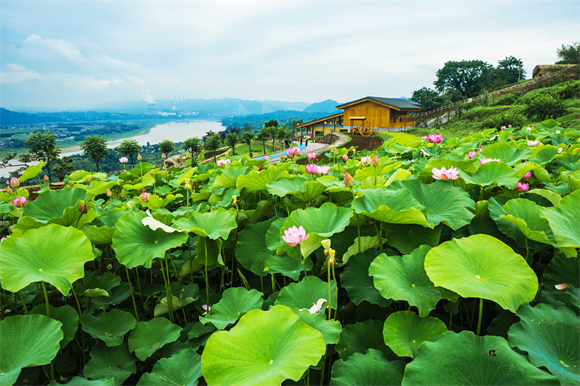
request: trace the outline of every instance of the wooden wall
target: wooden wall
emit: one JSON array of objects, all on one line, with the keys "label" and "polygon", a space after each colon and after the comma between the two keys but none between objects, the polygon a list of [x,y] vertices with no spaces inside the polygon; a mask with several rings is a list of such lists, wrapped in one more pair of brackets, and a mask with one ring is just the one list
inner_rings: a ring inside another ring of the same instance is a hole
[{"label": "wooden wall", "polygon": [[361,124],[361,120],[350,120],[350,117],[359,117],[364,116],[366,119],[365,124],[374,127],[389,127],[391,122],[390,114],[391,108],[367,101],[344,108],[344,126],[358,126]]}]

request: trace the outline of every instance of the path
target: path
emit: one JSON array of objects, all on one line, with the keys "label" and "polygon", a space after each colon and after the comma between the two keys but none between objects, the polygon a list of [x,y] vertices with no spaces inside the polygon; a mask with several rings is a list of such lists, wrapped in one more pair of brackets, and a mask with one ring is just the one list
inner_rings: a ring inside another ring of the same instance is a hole
[{"label": "path", "polygon": [[[333,133],[340,138],[337,141],[330,145],[319,143],[309,141],[307,146],[303,145],[299,145],[299,142],[294,142],[300,149],[300,154],[305,154],[309,152],[316,152],[320,153],[328,150],[334,147],[339,147],[345,144],[350,141],[349,137],[343,134]],[[273,154],[269,160],[270,163],[276,163],[280,161],[280,154],[286,155],[286,151],[284,151],[279,153]],[[255,157],[254,159],[259,160],[263,159],[263,155],[259,157]]]}]

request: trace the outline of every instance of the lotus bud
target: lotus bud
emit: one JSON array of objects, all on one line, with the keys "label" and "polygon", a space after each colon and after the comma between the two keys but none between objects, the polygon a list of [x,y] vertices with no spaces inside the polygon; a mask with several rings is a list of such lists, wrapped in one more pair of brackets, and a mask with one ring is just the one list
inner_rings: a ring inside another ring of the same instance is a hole
[{"label": "lotus bud", "polygon": [[45,174],[44,177],[44,181],[48,182],[49,180],[48,176]]},{"label": "lotus bud", "polygon": [[162,159],[165,159],[166,157],[165,153],[162,153]]},{"label": "lotus bud", "polygon": [[150,194],[146,192],[143,192],[140,196],[140,197],[143,202],[147,202],[150,198]]},{"label": "lotus bud", "polygon": [[138,154],[137,159],[138,161],[142,161],[142,157],[141,154]]},{"label": "lotus bud", "polygon": [[528,172],[524,174],[523,178],[525,179],[529,179],[532,175],[532,173],[533,172],[529,171]]},{"label": "lotus bud", "polygon": [[184,189],[187,190],[191,190],[192,188],[192,186],[188,183],[187,182],[184,186]]},{"label": "lotus bud", "polygon": [[377,156],[375,155],[377,154],[375,154],[372,159],[371,164],[372,162],[372,166],[377,167],[379,164],[379,160]]},{"label": "lotus bud", "polygon": [[234,195],[232,197],[233,202],[232,203],[233,206],[237,206],[237,197],[238,196]]},{"label": "lotus bud", "polygon": [[108,189],[106,190],[106,194],[108,197],[112,197],[113,194],[112,193],[110,189]]},{"label": "lotus bud", "polygon": [[567,283],[563,283],[555,285],[555,288],[559,290],[564,290],[568,288],[569,284]]},{"label": "lotus bud", "polygon": [[6,190],[8,194],[9,192],[9,194],[12,193],[12,188],[11,190],[10,185],[9,187],[8,185]]},{"label": "lotus bud", "polygon": [[342,154],[342,158],[344,161],[348,160],[348,155],[344,154],[343,156]]},{"label": "lotus bud", "polygon": [[331,267],[335,265],[335,250],[331,249],[329,251],[329,264]]},{"label": "lotus bud", "polygon": [[20,184],[20,182],[17,177],[12,177],[10,181],[10,185],[14,188],[18,188]]},{"label": "lotus bud", "polygon": [[327,240],[323,240],[321,243],[325,250],[326,249],[327,249],[331,247],[331,240],[329,239],[325,239]]},{"label": "lotus bud", "polygon": [[351,187],[354,185],[354,180],[351,175],[347,172],[346,171],[344,178],[344,182],[346,186],[350,188]]},{"label": "lotus bud", "polygon": [[82,214],[87,214],[88,210],[88,208],[86,204],[84,204],[80,206],[79,211]]}]

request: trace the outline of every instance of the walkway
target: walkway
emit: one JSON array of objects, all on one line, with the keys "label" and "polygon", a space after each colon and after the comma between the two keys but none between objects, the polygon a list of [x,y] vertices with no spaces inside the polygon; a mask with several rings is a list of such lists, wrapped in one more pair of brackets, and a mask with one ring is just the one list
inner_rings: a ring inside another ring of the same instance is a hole
[{"label": "walkway", "polygon": [[[309,152],[316,152],[321,153],[329,150],[334,147],[339,147],[345,144],[350,141],[349,137],[343,134],[333,133],[339,137],[339,140],[330,145],[319,143],[309,141],[308,146],[298,144],[300,143],[296,141],[294,142],[300,150],[300,154],[305,154]],[[286,157],[286,151],[270,155],[269,163],[275,163],[280,161],[280,155],[282,154]],[[260,161],[265,158],[263,156],[253,158]]]}]

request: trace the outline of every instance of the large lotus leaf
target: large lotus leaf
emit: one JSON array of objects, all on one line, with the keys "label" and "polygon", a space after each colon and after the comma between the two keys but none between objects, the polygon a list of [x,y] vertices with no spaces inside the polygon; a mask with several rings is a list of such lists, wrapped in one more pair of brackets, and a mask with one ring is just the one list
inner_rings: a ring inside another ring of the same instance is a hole
[{"label": "large lotus leaf", "polygon": [[109,228],[105,226],[100,227],[94,226],[84,226],[81,230],[94,245],[107,244],[111,244],[113,236],[115,232],[116,228]]},{"label": "large lotus leaf", "polygon": [[298,381],[309,367],[317,364],[324,353],[326,349],[322,333],[302,322],[292,310],[284,306],[276,305],[268,311],[252,310],[241,318],[237,325],[230,330],[215,333],[209,338],[202,355],[202,371],[208,385],[245,385],[264,386],[279,385],[286,379]]},{"label": "large lotus leaf", "polygon": [[352,244],[342,256],[342,261],[339,266],[346,266],[350,260],[350,258],[360,253],[363,253],[371,249],[380,249],[382,239],[383,245],[387,240],[384,238],[379,239],[378,235],[373,236],[365,236],[357,237],[354,239]]},{"label": "large lotus leaf", "polygon": [[[73,340],[78,329],[79,319],[79,314],[74,308],[69,305],[65,305],[57,308],[49,305],[50,318],[54,319],[62,323],[63,338],[60,342],[60,348],[63,349],[69,342]],[[39,304],[30,311],[29,314],[35,314],[46,315],[46,304]]]},{"label": "large lotus leaf", "polygon": [[317,181],[305,181],[305,190],[298,192],[293,192],[292,195],[296,197],[299,201],[310,202],[314,200],[323,194],[326,190],[326,186],[321,183]]},{"label": "large lotus leaf", "polygon": [[10,386],[15,383],[23,367],[46,365],[55,358],[60,348],[59,343],[63,338],[62,323],[42,315],[17,315],[4,318],[0,323],[0,384]]},{"label": "large lotus leaf", "polygon": [[[175,311],[181,309],[197,300],[191,297],[179,298],[175,296],[172,296],[172,311]],[[168,297],[163,297],[160,301],[155,307],[154,312],[154,317],[162,316],[169,313]]]},{"label": "large lotus leaf", "polygon": [[[246,225],[244,230],[240,234],[235,248],[237,261],[246,269],[259,276],[265,276],[268,274],[264,270],[268,258],[273,255],[266,243],[266,234],[271,225],[276,219],[272,219],[254,224],[250,224]],[[276,235],[279,239],[279,232],[275,232]]]},{"label": "large lotus leaf", "polygon": [[167,318],[154,318],[147,322],[140,322],[131,332],[128,339],[129,346],[129,350],[134,353],[141,361],[145,360],[158,350],[162,348],[165,344],[173,342],[179,338],[182,328],[178,325],[171,323]]},{"label": "large lotus leaf", "polygon": [[336,344],[339,340],[342,327],[341,323],[339,321],[331,319],[332,320],[327,320],[325,316],[320,312],[316,313],[312,313],[308,310],[293,310],[299,317],[301,321],[321,332],[324,338],[325,344]]},{"label": "large lotus leaf", "polygon": [[[510,199],[506,197],[496,197],[498,198],[491,197],[488,201],[488,207],[490,214],[490,216],[496,224],[499,231],[505,235],[515,240],[515,245],[524,248],[527,239],[529,248],[533,249],[539,246],[546,247],[542,245],[532,240],[526,238],[524,235],[513,222],[500,218],[503,216],[507,215],[503,209],[503,205]],[[481,232],[473,232],[477,234]]]},{"label": "large lotus leaf", "polygon": [[296,226],[296,227],[303,226],[307,233],[315,232],[322,237],[329,238],[334,234],[342,232],[348,225],[353,213],[351,209],[343,207],[338,207],[331,203],[325,203],[319,208],[312,208],[294,210],[286,220],[280,231],[280,235],[284,234],[283,230]]},{"label": "large lotus leaf", "polygon": [[425,226],[430,226],[424,214],[425,207],[412,197],[411,192],[407,189],[400,189],[395,191],[380,189],[365,189],[363,197],[357,197],[352,203],[352,208],[359,214],[363,214],[369,217],[382,222],[396,224],[417,224]]},{"label": "large lotus leaf", "polygon": [[526,262],[523,257],[517,254],[508,246],[494,237],[482,234],[478,234],[460,239],[455,239],[445,242],[429,251],[425,259],[425,269],[429,277],[434,284],[451,290],[465,298],[470,297],[481,298],[491,300],[497,303],[503,308],[515,312],[521,304],[532,301],[537,293],[538,287],[537,277],[535,273]]},{"label": "large lotus leaf", "polygon": [[523,159],[528,159],[532,153],[530,149],[526,147],[517,147],[507,143],[496,143],[488,146],[484,147],[480,154],[480,158],[485,158],[500,159],[504,163],[511,166],[515,165],[519,161]]},{"label": "large lotus leaf", "polygon": [[136,327],[136,321],[131,313],[114,308],[110,311],[97,317],[90,315],[84,316],[81,321],[82,325],[82,330],[90,334],[93,338],[103,340],[108,347],[112,347],[121,345],[125,334]]},{"label": "large lotus leaf", "polygon": [[279,248],[283,246],[287,245],[281,237],[281,230],[287,218],[276,218],[271,224],[269,228],[266,233],[265,242],[269,249],[274,252]]},{"label": "large lotus leaf", "polygon": [[122,281],[120,277],[111,272],[105,272],[103,275],[93,276],[85,280],[83,287],[86,289],[91,289],[98,288],[106,290],[104,291],[109,291],[115,287],[119,286]]},{"label": "large lotus leaf", "polygon": [[330,386],[358,386],[401,385],[404,371],[405,365],[402,361],[394,361],[390,362],[384,357],[380,351],[370,348],[366,354],[356,353],[351,356],[345,361],[341,360],[334,362],[332,369]]},{"label": "large lotus leaf", "polygon": [[91,358],[85,366],[82,373],[88,378],[95,379],[104,379],[113,377],[115,381],[115,385],[122,385],[125,380],[132,374],[136,374],[136,359],[134,355],[130,353],[127,346],[127,342],[123,342],[120,346],[114,347],[107,347],[101,341],[93,347],[90,353]]},{"label": "large lotus leaf", "polygon": [[254,193],[267,191],[267,184],[273,181],[276,181],[280,178],[288,176],[288,172],[286,169],[291,165],[278,166],[274,165],[266,169],[259,172],[253,171],[245,175],[240,175],[237,179],[237,183],[236,187],[238,191],[240,191],[242,198],[246,198]]},{"label": "large lotus leaf", "polygon": [[524,304],[518,309],[517,314],[522,320],[510,328],[508,334],[508,340],[510,345],[527,352],[530,362],[537,367],[546,367],[550,372],[558,377],[563,385],[580,384],[580,354],[579,350],[580,334],[580,320],[570,309],[563,307],[555,310],[551,305],[539,303],[534,309],[528,304]]},{"label": "large lotus leaf", "polygon": [[301,192],[307,190],[305,185],[306,179],[299,177],[295,177],[293,178],[281,178],[276,181],[273,181],[267,184],[267,188],[269,193],[276,196],[284,197],[288,194],[295,192]]},{"label": "large lotus leaf", "polygon": [[178,247],[185,243],[188,237],[187,233],[177,232],[173,232],[169,233],[161,228],[154,230],[148,226],[143,224],[142,220],[148,216],[143,212],[128,212],[117,222],[117,229],[113,237],[113,249],[115,250],[118,261],[129,268],[137,267],[142,265],[147,268],[151,268],[152,262],[156,257],[161,258],[165,258],[165,252],[172,248]]},{"label": "large lotus leaf", "polygon": [[558,149],[556,147],[549,145],[545,145],[547,146],[542,146],[535,154],[534,156],[530,158],[530,161],[536,163],[540,164],[544,164],[551,161],[558,153]]},{"label": "large lotus leaf", "polygon": [[433,229],[419,225],[407,224],[397,224],[395,225],[389,224],[382,226],[386,233],[387,244],[397,249],[404,254],[409,254],[414,250],[422,245],[428,245],[433,247],[438,246],[443,226],[438,226]]},{"label": "large lotus leaf", "polygon": [[387,307],[390,303],[380,293],[373,283],[373,279],[369,274],[369,268],[373,260],[381,253],[375,249],[371,249],[363,253],[352,257],[352,262],[344,270],[340,276],[342,285],[347,291],[350,299],[355,305],[359,305],[362,301],[366,301],[372,304],[376,304],[382,307]]},{"label": "large lotus leaf", "polygon": [[364,354],[370,349],[375,349],[381,351],[386,358],[392,360],[398,357],[385,345],[383,335],[383,321],[369,319],[363,322],[346,325],[342,330],[339,343],[336,346],[336,350],[343,361],[355,353],[360,353]]},{"label": "large lotus leaf", "polygon": [[416,358],[406,366],[403,385],[495,385],[560,385],[558,379],[544,371],[538,369],[528,362],[526,357],[511,350],[506,340],[500,337],[492,336],[475,336],[471,331],[464,331],[458,334],[450,331],[441,335],[436,342],[426,342],[420,346]]},{"label": "large lotus leaf", "polygon": [[[282,288],[276,300],[275,304],[284,305],[295,309],[310,308],[317,303],[319,299],[324,299],[328,301],[324,305],[328,307],[329,288],[328,283],[315,276],[307,276],[297,283],[292,283]],[[337,305],[336,292],[336,282],[331,279],[331,288],[330,286],[332,308],[336,309]]]},{"label": "large lotus leaf", "polygon": [[169,358],[162,358],[156,362],[151,373],[144,373],[141,377],[136,386],[197,386],[198,380],[202,375],[201,366],[201,356],[194,351],[189,349],[185,349],[180,351],[176,354]]},{"label": "large lotus leaf", "polygon": [[385,322],[383,332],[385,342],[398,356],[415,358],[419,347],[424,342],[435,342],[441,334],[447,332],[447,328],[443,322],[438,318],[430,317],[423,318],[411,311],[400,311],[389,315]]},{"label": "large lotus leaf", "polygon": [[273,255],[268,257],[266,261],[264,270],[266,274],[268,273],[272,274],[279,273],[298,282],[301,272],[304,272],[304,266],[308,272],[313,266],[313,261],[309,258],[304,259],[304,264],[303,266],[302,262],[294,258],[287,256],[283,256]]},{"label": "large lotus leaf", "polygon": [[501,219],[509,221],[516,225],[525,237],[535,241],[552,245],[555,241],[554,236],[547,220],[541,217],[541,207],[537,205],[532,201],[525,199],[516,198],[508,201],[502,208],[506,215],[499,216]]},{"label": "large lotus leaf", "polygon": [[[98,217],[98,213],[93,209],[89,209],[85,215],[81,211],[81,206],[83,205],[83,201],[79,201],[75,206],[68,207],[64,209],[62,216],[58,218],[54,218],[48,221],[48,224],[55,224],[65,226],[72,226],[78,229],[82,229],[86,225],[90,223]],[[89,208],[93,205],[89,204],[88,208]]]},{"label": "large lotus leaf", "polygon": [[424,266],[425,262],[425,257],[432,248],[428,246],[422,246],[414,250],[410,255],[398,256],[388,256],[384,254],[379,255],[371,264],[368,272],[370,276],[373,276],[374,285],[386,299],[403,300],[407,301],[411,306],[416,306],[419,310],[420,316],[428,316],[431,310],[433,310],[441,299],[447,299],[455,302],[458,298],[456,294],[444,288],[436,287],[426,274]]},{"label": "large lotus leaf", "polygon": [[[115,381],[113,377],[108,379],[90,380],[80,377],[74,377],[65,385],[70,386],[115,386]],[[54,379],[48,386],[58,386],[62,384],[56,382]]]},{"label": "large lotus leaf", "polygon": [[567,247],[580,248],[580,189],[562,198],[560,202],[560,206],[556,207],[542,208],[542,215],[547,218],[559,247]]},{"label": "large lotus leaf", "polygon": [[200,264],[209,266],[218,264],[218,262],[224,265],[221,253],[222,249],[221,248],[223,243],[222,239],[213,240],[209,238],[205,237],[198,237],[196,247],[197,254],[196,255],[195,261]]},{"label": "large lotus leaf", "polygon": [[519,179],[517,173],[509,166],[504,163],[495,161],[486,163],[480,166],[476,174],[470,176],[463,174],[461,176],[466,183],[479,185],[483,187],[493,185],[504,186],[514,190]]},{"label": "large lotus leaf", "polygon": [[529,191],[524,194],[524,197],[533,200],[538,203],[538,202],[533,198],[535,194],[544,198],[552,204],[552,206],[559,206],[560,202],[562,198],[558,193],[545,189],[534,189]]},{"label": "large lotus leaf", "polygon": [[39,163],[35,165],[29,166],[25,171],[20,178],[19,177],[20,182],[24,182],[32,178],[37,177],[46,163],[43,161],[39,161]]},{"label": "large lotus leaf", "polygon": [[32,217],[41,222],[45,223],[54,218],[58,218],[62,217],[66,208],[76,206],[79,200],[85,200],[86,192],[81,189],[62,189],[60,190],[48,190],[41,194],[33,201],[27,204],[23,212],[23,215]]},{"label": "large lotus leaf", "polygon": [[578,269],[579,263],[579,257],[567,258],[560,254],[551,259],[544,272],[543,280],[542,297],[542,302],[546,302],[558,307],[564,305],[571,307],[572,305],[570,296],[564,290],[558,290],[555,286],[559,284],[567,283],[576,287],[580,287],[580,273]]},{"label": "large lotus leaf", "polygon": [[181,229],[194,233],[202,237],[208,237],[213,240],[220,238],[227,239],[232,229],[238,228],[233,212],[221,208],[207,213],[192,212],[189,218],[182,218],[175,221],[174,224]]},{"label": "large lotus leaf", "polygon": [[243,315],[251,310],[261,308],[263,302],[262,293],[254,289],[248,290],[242,287],[233,287],[225,290],[219,302],[211,307],[210,312],[204,317],[199,318],[201,323],[206,324],[210,322],[219,330],[225,329],[228,325],[233,324]]},{"label": "large lotus leaf", "polygon": [[94,259],[91,243],[80,230],[52,224],[47,226],[26,232],[22,237],[15,239],[10,237],[0,244],[0,278],[4,289],[12,292],[16,292],[34,282],[43,281],[51,284],[57,288],[63,295],[67,296],[74,281],[84,276],[84,263]]}]

